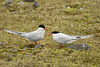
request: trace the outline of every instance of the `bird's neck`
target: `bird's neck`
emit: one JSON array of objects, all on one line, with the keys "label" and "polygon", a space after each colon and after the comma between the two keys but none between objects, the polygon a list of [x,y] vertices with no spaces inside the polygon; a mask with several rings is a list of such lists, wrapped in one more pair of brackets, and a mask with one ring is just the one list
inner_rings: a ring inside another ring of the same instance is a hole
[{"label": "bird's neck", "polygon": [[38,28],[37,30],[42,31],[46,31],[42,28]]}]

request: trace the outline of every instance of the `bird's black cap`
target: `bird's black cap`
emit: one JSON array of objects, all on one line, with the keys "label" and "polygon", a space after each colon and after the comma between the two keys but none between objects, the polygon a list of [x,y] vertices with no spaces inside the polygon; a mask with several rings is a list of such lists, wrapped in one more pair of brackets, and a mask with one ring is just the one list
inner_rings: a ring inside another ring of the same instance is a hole
[{"label": "bird's black cap", "polygon": [[42,25],[40,25],[37,27],[45,28],[45,26],[41,24]]},{"label": "bird's black cap", "polygon": [[55,31],[51,32],[54,34],[60,33],[61,32]]}]

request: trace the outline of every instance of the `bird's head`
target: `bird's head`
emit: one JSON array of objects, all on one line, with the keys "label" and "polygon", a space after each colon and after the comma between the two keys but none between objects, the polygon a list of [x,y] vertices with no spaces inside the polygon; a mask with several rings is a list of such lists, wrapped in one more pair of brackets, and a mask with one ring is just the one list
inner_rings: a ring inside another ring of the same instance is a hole
[{"label": "bird's head", "polygon": [[52,32],[51,31],[49,35],[57,34],[61,32],[55,31]]},{"label": "bird's head", "polygon": [[45,28],[45,26],[41,24],[41,25],[38,26],[38,28],[42,28],[46,30],[47,30],[49,29]]}]

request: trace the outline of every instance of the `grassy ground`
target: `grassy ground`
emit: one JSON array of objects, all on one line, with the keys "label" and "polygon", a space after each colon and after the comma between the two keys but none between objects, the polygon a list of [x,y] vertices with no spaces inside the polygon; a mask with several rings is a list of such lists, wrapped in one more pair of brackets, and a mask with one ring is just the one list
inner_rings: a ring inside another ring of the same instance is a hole
[{"label": "grassy ground", "polygon": [[[0,0],[0,28],[6,28],[12,30],[20,31],[25,32],[29,32],[37,29],[37,26],[40,24],[44,24],[49,31],[46,31],[46,33],[43,39],[37,42],[44,46],[44,48],[39,48],[37,49],[29,47],[31,44],[33,42],[30,42],[21,37],[5,32],[1,29],[0,32],[0,42],[3,42],[3,46],[0,46],[0,67],[100,67],[100,1],[98,0],[36,0],[39,2],[40,6],[36,9],[35,10],[32,8],[32,4],[34,3],[25,3],[22,5],[17,4],[18,1],[21,1],[19,0],[12,0],[14,4],[8,5],[8,8],[4,8],[3,0]],[[82,50],[76,51],[77,50],[66,49],[67,45],[65,45],[65,47],[61,49],[58,48],[60,44],[57,43],[52,40],[52,37],[47,35],[48,33],[53,31],[56,30],[69,35],[87,35],[94,34],[94,37],[81,40],[74,42],[73,43],[73,44],[82,43],[88,44],[93,47],[93,49],[85,51],[86,50]],[[66,8],[71,5],[71,9]],[[29,48],[24,49],[24,47],[28,47]],[[16,11],[16,13],[13,12]]]}]

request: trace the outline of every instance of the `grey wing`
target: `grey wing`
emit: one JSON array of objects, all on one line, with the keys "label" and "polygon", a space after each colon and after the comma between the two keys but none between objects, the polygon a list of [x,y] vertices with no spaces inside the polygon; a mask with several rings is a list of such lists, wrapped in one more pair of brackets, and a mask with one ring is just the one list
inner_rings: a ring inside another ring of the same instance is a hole
[{"label": "grey wing", "polygon": [[69,36],[73,39],[69,42],[67,43],[69,43],[73,42],[77,40],[87,38],[92,36],[93,35],[88,35],[86,36]]},{"label": "grey wing", "polygon": [[59,43],[67,43],[71,41],[73,39],[71,37],[67,35],[62,35],[64,36],[59,36],[58,39]]},{"label": "grey wing", "polygon": [[30,32],[26,34],[25,38],[29,40],[30,41],[34,41],[32,42],[36,41],[41,40],[41,38],[35,30],[34,32]]},{"label": "grey wing", "polygon": [[93,35],[89,35],[85,36],[72,36],[73,38],[73,40],[75,40],[87,38],[92,36]]}]

